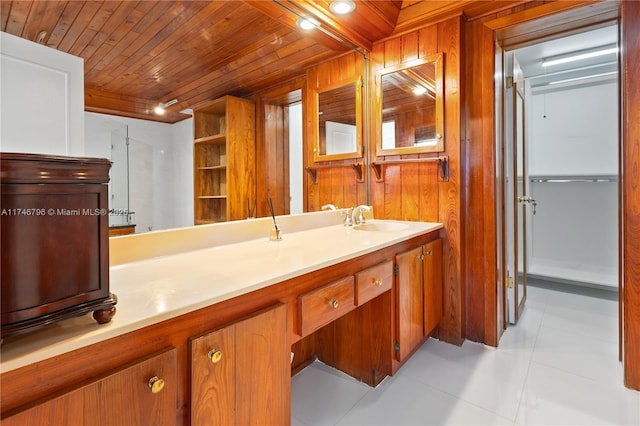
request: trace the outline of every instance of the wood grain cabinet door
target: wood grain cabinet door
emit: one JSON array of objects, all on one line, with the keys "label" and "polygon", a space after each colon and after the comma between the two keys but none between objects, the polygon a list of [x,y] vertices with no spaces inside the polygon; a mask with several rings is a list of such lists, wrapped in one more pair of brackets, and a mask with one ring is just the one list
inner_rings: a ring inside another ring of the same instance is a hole
[{"label": "wood grain cabinet door", "polygon": [[93,425],[97,426],[110,425],[176,425],[177,407],[176,351],[173,347],[127,366],[96,381],[66,392],[14,414],[10,413],[2,419],[2,425]]},{"label": "wood grain cabinet door", "polygon": [[83,409],[83,395],[82,390],[75,390],[45,402],[36,405],[31,408],[15,413],[10,413],[2,417],[2,426],[47,425],[62,425],[85,424]]},{"label": "wood grain cabinet door", "polygon": [[424,330],[425,336],[430,335],[438,325],[443,315],[443,287],[442,264],[442,238],[428,243],[423,247],[424,257],[423,279],[424,283]]},{"label": "wood grain cabinet door", "polygon": [[177,411],[177,378],[176,349],[172,348],[164,352],[134,364],[104,378],[87,387],[84,393],[84,413],[85,423],[99,426],[114,425],[176,425]]},{"label": "wood grain cabinet door", "polygon": [[290,384],[290,373],[289,350],[286,337],[286,305],[277,305],[225,327],[191,339],[190,345],[191,373],[191,425],[248,425],[287,424],[290,420],[289,406]]},{"label": "wood grain cabinet door", "polygon": [[396,326],[396,358],[400,361],[404,361],[422,341],[424,336],[423,325],[424,327],[423,312],[424,308],[423,301],[423,281],[422,277],[423,263],[422,259],[423,253],[422,246],[396,255],[396,262],[398,269],[396,292],[396,311],[397,315]]}]

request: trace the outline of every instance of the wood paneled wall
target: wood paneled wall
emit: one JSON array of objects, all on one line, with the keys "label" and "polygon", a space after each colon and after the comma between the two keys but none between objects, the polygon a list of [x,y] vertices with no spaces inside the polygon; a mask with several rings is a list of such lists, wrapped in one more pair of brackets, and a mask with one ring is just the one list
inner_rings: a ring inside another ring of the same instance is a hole
[{"label": "wood paneled wall", "polygon": [[[367,140],[366,149],[370,161],[377,159],[411,159],[437,156],[437,153],[376,157],[376,140],[381,137],[379,74],[385,68],[402,65],[438,53],[444,53],[445,121],[445,152],[440,154],[449,156],[449,180],[440,181],[437,162],[384,165],[381,181],[376,180],[372,170],[366,170],[370,179],[370,201],[377,218],[441,222],[445,223],[444,263],[445,299],[444,317],[438,332],[441,339],[460,345],[465,338],[464,301],[464,289],[462,278],[463,251],[462,247],[461,148],[461,53],[462,22],[460,17],[456,17],[374,44],[368,65],[357,53],[348,54],[310,69],[307,73],[307,86],[310,90],[335,85],[341,81],[347,82],[364,74],[364,66],[369,66],[369,103],[364,122]],[[332,203],[340,207],[350,207],[367,203],[366,182],[357,182],[353,169],[338,167],[318,170],[317,184],[307,179],[307,211],[317,211],[324,203]],[[315,109],[306,106],[306,126],[307,132],[306,143],[313,144],[312,130],[316,124],[313,119]],[[306,146],[307,165],[313,165],[313,146]],[[341,165],[354,160],[328,162],[333,165]]]},{"label": "wood paneled wall", "polygon": [[457,17],[374,44],[371,56],[369,133],[370,143],[369,153],[371,161],[386,159],[414,159],[422,157],[434,157],[438,154],[423,154],[377,157],[375,151],[376,142],[381,136],[379,74],[385,68],[401,66],[437,53],[444,53],[444,87],[445,93],[444,116],[445,152],[440,154],[449,156],[449,181],[440,181],[437,163],[412,163],[384,165],[381,182],[375,179],[375,175],[371,175],[371,203],[377,218],[443,222],[445,226],[444,265],[445,294],[444,318],[440,325],[438,333],[439,338],[459,345],[464,340],[464,287],[461,274],[464,252],[461,246],[462,231],[461,176],[461,72],[461,18]]},{"label": "wood paneled wall", "polygon": [[[257,202],[255,214],[257,218],[271,215],[266,199],[271,198],[273,203],[274,213],[278,215],[290,214],[289,165],[289,105],[301,102],[305,103],[303,88],[305,84],[305,79],[301,77],[269,90],[256,94],[254,98],[256,105],[256,154]],[[306,178],[303,174],[303,186]]]},{"label": "wood paneled wall", "polygon": [[[305,161],[305,167],[315,165],[330,166],[328,165],[339,166],[334,168],[317,169],[317,183],[307,178],[306,211],[319,211],[324,204],[331,203],[341,208],[352,207],[367,203],[366,185],[364,181],[357,181],[357,175],[351,167],[340,167],[347,163],[362,162],[362,159],[350,160],[338,160],[318,163],[314,163],[314,143],[316,131],[318,125],[317,120],[318,113],[317,106],[317,99],[310,95],[304,108],[305,112],[305,141],[304,152],[306,156]],[[364,77],[365,69],[365,61],[361,54],[351,52],[307,70],[307,90],[309,94],[346,85]]]}]

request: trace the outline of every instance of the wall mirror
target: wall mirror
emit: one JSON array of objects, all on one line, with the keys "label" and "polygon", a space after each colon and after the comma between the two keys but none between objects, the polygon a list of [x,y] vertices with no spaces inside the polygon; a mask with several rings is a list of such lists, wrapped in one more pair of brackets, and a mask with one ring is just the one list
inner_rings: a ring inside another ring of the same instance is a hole
[{"label": "wall mirror", "polygon": [[436,54],[426,58],[418,64],[413,63],[409,66],[395,67],[382,70],[379,74],[377,83],[381,91],[381,135],[377,140],[377,146],[376,155],[395,155],[444,151],[443,68],[443,54]]},{"label": "wall mirror", "polygon": [[361,81],[359,78],[356,82],[333,88],[316,91],[317,121],[314,154],[314,161],[322,161],[358,158],[362,156],[361,140],[362,126],[361,87]]}]

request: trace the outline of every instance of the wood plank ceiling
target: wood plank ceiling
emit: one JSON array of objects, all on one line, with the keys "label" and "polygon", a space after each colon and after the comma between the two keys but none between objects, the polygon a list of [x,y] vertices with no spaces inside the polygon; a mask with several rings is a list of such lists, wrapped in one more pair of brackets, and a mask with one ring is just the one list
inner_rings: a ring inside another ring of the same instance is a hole
[{"label": "wood plank ceiling", "polygon": [[[189,116],[179,112],[227,94],[243,97],[303,74],[306,68],[350,50],[349,45],[362,50],[370,50],[373,43],[406,28],[444,13],[460,13],[465,6],[480,9],[491,1],[418,2],[414,1],[357,1],[356,11],[346,17],[331,14],[327,1],[301,0],[253,1],[2,1],[0,5],[0,30],[84,58],[85,110],[173,123]],[[322,31],[305,32],[297,28],[296,21],[299,16],[312,16],[322,23]],[[158,103],[178,99],[165,116],[154,115],[153,109]],[[521,1],[504,2],[512,5]]]}]

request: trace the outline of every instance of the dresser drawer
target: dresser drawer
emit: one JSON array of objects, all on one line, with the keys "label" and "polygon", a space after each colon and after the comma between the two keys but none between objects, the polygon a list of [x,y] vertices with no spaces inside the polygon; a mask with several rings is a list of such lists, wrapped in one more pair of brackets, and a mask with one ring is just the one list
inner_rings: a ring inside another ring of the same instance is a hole
[{"label": "dresser drawer", "polygon": [[355,308],[354,299],[354,276],[350,276],[299,296],[298,296],[300,335],[305,336],[327,324],[345,314]]},{"label": "dresser drawer", "polygon": [[393,276],[393,262],[390,260],[364,270],[356,274],[356,305],[359,306],[369,301],[392,288]]}]

